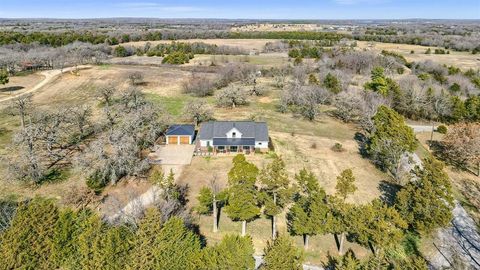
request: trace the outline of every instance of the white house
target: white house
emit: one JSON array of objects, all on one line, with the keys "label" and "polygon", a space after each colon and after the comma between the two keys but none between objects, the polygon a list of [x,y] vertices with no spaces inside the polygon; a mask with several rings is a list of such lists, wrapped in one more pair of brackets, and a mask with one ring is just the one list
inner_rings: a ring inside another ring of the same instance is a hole
[{"label": "white house", "polygon": [[197,151],[203,152],[226,153],[234,152],[245,153],[252,153],[256,151],[267,152],[269,147],[269,141],[268,128],[266,122],[242,121],[210,121],[202,124],[198,134]]}]

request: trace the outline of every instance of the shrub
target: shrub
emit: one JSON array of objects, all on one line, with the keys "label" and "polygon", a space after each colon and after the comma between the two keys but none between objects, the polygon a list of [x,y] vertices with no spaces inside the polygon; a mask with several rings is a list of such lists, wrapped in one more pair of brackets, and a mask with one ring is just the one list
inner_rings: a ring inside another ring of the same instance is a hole
[{"label": "shrub", "polygon": [[344,150],[343,145],[339,143],[335,143],[332,147],[332,149],[331,147],[332,151],[337,152],[343,152]]},{"label": "shrub", "polygon": [[88,188],[89,188],[96,192],[94,193],[99,193],[104,189],[106,185],[105,181],[102,180],[100,174],[100,172],[96,172],[87,178],[86,185],[87,183]]},{"label": "shrub", "polygon": [[186,53],[182,51],[176,51],[167,55],[162,61],[162,63],[166,64],[170,64],[177,65],[188,63],[190,59],[193,59],[194,55],[190,53]]},{"label": "shrub", "polygon": [[421,73],[416,76],[419,78],[419,79],[424,81],[428,79],[429,77],[430,79],[430,75],[427,73]]},{"label": "shrub", "polygon": [[457,83],[453,83],[449,88],[450,91],[455,92],[460,92],[461,90],[461,88],[459,84]]},{"label": "shrub", "polygon": [[117,46],[114,50],[114,56],[119,57],[125,57],[129,56],[128,53],[127,49],[125,47],[121,46]]},{"label": "shrub", "polygon": [[438,126],[436,131],[439,133],[444,134],[448,133],[447,132],[447,127],[445,125],[441,125],[439,126]]},{"label": "shrub", "polygon": [[182,88],[183,88],[183,92],[189,94],[200,97],[203,97],[212,95],[215,89],[215,83],[214,81],[204,77],[194,77],[188,81],[183,83]]},{"label": "shrub", "polygon": [[311,144],[310,148],[313,149],[317,149],[317,145],[315,142]]},{"label": "shrub", "polygon": [[342,90],[340,82],[338,78],[334,75],[332,73],[328,73],[324,79],[323,82],[323,86],[333,93],[336,94],[340,93]]}]

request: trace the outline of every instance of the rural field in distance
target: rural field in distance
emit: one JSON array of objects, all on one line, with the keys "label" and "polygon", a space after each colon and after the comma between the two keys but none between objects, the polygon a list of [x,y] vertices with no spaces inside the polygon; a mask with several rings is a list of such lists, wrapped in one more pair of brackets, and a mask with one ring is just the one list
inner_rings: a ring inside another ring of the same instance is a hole
[{"label": "rural field in distance", "polygon": [[233,3],[210,1],[93,1],[52,1],[1,4],[0,27],[0,269],[361,269],[480,269],[480,5],[478,1],[423,0],[408,4],[401,1],[272,1]]}]

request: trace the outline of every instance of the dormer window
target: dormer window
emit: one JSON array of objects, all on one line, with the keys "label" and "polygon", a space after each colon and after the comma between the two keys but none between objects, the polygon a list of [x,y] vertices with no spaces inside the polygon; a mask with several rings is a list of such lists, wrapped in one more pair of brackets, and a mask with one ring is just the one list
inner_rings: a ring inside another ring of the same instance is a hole
[{"label": "dormer window", "polygon": [[235,138],[236,138],[236,132],[232,132],[232,137]]}]

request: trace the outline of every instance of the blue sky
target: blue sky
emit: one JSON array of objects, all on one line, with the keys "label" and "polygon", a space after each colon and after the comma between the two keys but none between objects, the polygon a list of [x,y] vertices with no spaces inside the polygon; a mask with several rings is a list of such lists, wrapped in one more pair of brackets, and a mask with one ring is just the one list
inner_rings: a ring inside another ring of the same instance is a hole
[{"label": "blue sky", "polygon": [[256,19],[403,19],[407,18],[480,19],[480,0],[289,0],[206,0],[202,1],[188,0],[142,0],[138,1],[126,0],[0,0],[0,18],[82,18],[135,17],[172,18],[226,18],[233,19],[237,18]]}]

